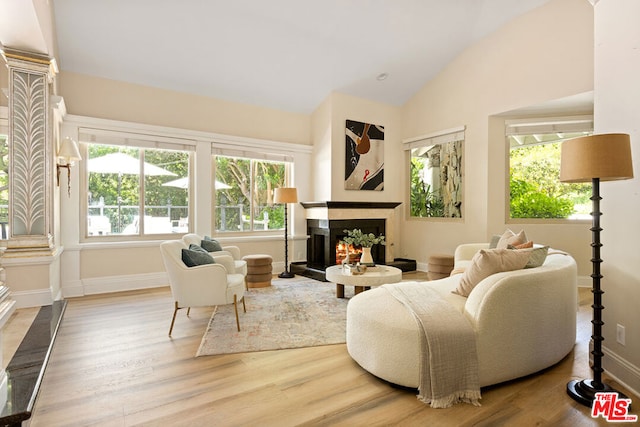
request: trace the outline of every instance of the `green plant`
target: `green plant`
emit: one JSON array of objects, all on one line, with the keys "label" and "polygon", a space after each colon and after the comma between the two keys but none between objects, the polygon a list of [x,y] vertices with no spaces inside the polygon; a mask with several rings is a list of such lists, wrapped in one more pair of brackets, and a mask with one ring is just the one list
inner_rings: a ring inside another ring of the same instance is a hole
[{"label": "green plant", "polygon": [[341,241],[342,243],[365,247],[370,247],[377,244],[385,245],[385,236],[383,235],[376,236],[372,233],[364,233],[359,229],[348,230],[344,229],[343,232],[347,233],[347,237],[344,237]]}]

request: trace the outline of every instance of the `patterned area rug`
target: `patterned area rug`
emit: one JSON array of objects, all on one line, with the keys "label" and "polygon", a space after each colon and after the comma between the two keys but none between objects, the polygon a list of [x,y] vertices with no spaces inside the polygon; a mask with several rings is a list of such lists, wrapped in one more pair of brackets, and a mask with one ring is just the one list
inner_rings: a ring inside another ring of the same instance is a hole
[{"label": "patterned area rug", "polygon": [[212,355],[296,348],[345,343],[346,311],[348,300],[336,298],[335,284],[297,276],[292,279],[274,279],[270,287],[250,289],[245,293],[247,312],[243,313],[241,304],[238,305],[241,331],[237,331],[233,304],[218,306],[212,316],[196,356]]}]

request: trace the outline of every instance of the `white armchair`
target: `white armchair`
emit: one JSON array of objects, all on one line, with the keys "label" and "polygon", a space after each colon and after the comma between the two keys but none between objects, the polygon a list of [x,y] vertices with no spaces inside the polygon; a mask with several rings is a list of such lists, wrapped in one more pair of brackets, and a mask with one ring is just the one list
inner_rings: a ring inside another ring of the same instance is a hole
[{"label": "white armchair", "polygon": [[[223,252],[225,252],[233,258],[236,273],[241,274],[246,277],[247,273],[247,265],[246,261],[242,259],[240,249],[236,246],[222,246]],[[195,244],[200,246],[203,239],[203,237],[197,234],[193,233],[188,233],[183,236],[183,242],[188,246],[191,244]],[[215,258],[217,252],[210,252]]]},{"label": "white armchair", "polygon": [[246,309],[244,297],[245,288],[243,275],[228,271],[224,264],[229,265],[232,261],[231,257],[223,254],[216,256],[216,263],[188,267],[182,260],[182,249],[188,248],[183,241],[176,240],[161,242],[160,247],[162,257],[169,279],[171,290],[175,303],[174,311],[169,331],[170,337],[174,325],[177,311],[182,308],[188,308],[187,316],[191,307],[220,305],[234,303],[237,327],[240,332],[240,326],[238,314],[237,304],[241,299],[245,313]]}]

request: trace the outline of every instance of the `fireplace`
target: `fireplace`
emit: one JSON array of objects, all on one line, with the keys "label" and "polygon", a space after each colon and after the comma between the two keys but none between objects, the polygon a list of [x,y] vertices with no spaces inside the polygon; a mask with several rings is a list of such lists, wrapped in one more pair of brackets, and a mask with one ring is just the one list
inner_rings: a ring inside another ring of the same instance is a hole
[{"label": "fireplace", "polygon": [[[338,247],[340,240],[346,236],[345,229],[353,229],[357,228],[361,229],[363,233],[372,233],[375,235],[385,235],[385,219],[371,219],[327,220],[307,219],[307,233],[309,237],[307,248],[307,265],[308,267],[324,271],[327,267],[338,264]],[[385,245],[374,245],[372,248],[372,254],[374,261],[380,264],[385,264]]]},{"label": "fireplace", "polygon": [[377,264],[384,264],[396,266],[404,271],[415,270],[415,261],[408,267],[403,267],[402,263],[393,257],[394,233],[394,210],[401,203],[395,202],[353,202],[328,201],[324,202],[305,202],[301,203],[306,210],[307,216],[307,261],[299,263],[292,264],[292,272],[321,280],[325,280],[324,272],[327,267],[338,264],[341,259],[342,252],[337,246],[341,239],[346,237],[345,229],[353,229],[358,228],[367,233],[372,233],[376,235],[385,235],[386,245],[373,245],[372,250],[372,257]]}]

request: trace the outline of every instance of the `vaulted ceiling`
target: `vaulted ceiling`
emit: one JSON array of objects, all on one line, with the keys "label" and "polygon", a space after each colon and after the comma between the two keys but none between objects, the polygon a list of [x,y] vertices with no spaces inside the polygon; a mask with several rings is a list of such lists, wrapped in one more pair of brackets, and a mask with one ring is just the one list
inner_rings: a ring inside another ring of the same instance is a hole
[{"label": "vaulted ceiling", "polygon": [[[49,0],[53,2],[53,32],[56,36],[58,66],[62,70],[300,113],[310,113],[333,91],[400,106],[464,49],[516,17],[543,4],[549,0],[180,0],[110,0],[98,1],[76,0]],[[48,0],[3,0],[0,6],[0,42],[7,46],[51,54],[42,33],[48,31],[42,16],[48,5]]]}]

